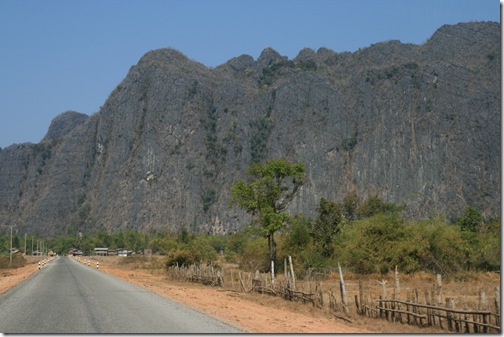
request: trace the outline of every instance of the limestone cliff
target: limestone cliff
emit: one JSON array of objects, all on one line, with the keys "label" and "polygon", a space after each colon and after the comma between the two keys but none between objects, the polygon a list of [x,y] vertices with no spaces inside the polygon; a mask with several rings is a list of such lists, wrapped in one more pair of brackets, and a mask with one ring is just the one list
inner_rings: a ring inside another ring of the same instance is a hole
[{"label": "limestone cliff", "polygon": [[16,144],[0,150],[0,226],[13,224],[34,233],[54,234],[89,230],[95,228],[174,229],[184,227],[192,230],[226,233],[240,228],[250,220],[242,211],[228,207],[231,184],[245,177],[245,170],[253,162],[283,157],[292,162],[304,162],[307,169],[307,181],[290,210],[314,216],[321,197],[336,200],[354,190],[363,198],[376,193],[385,200],[405,204],[405,216],[419,218],[443,213],[450,217],[458,216],[468,204],[490,215],[500,214],[501,66],[499,23],[474,22],[442,27],[423,45],[414,45],[391,41],[376,44],[352,53],[337,53],[325,48],[315,51],[305,48],[292,61],[267,47],[256,61],[248,54],[237,57],[216,68],[208,68],[171,49],[148,51],[111,93],[99,112],[89,117],[75,112],[67,112],[54,119],[44,140],[38,144]]}]

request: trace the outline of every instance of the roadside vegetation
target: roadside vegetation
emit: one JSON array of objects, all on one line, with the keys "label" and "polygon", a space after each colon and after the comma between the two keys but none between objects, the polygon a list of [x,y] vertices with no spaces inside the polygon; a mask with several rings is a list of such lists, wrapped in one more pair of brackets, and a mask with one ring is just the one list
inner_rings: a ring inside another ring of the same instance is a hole
[{"label": "roadside vegetation", "polygon": [[[300,215],[288,215],[285,211],[286,202],[290,201],[302,182],[303,165],[271,160],[268,164],[256,164],[249,171],[253,178],[248,182],[241,181],[232,187],[233,203],[257,216],[253,223],[239,231],[225,236],[193,233],[182,227],[178,233],[166,231],[144,232],[125,230],[109,233],[104,230],[81,236],[71,235],[43,239],[47,248],[62,256],[71,248],[77,248],[87,255],[92,255],[94,247],[106,247],[110,249],[125,248],[139,254],[148,249],[155,255],[166,256],[165,266],[221,261],[238,264],[242,270],[269,272],[272,260],[281,262],[275,268],[283,268],[283,260],[291,255],[296,270],[314,270],[325,272],[340,264],[349,272],[361,274],[387,274],[397,266],[402,273],[426,272],[454,275],[472,271],[500,271],[500,218],[486,218],[476,209],[469,207],[453,222],[441,216],[420,220],[406,220],[401,215],[402,207],[397,204],[385,202],[376,195],[363,198],[355,193],[350,193],[341,200],[329,200],[321,198],[315,219]],[[8,267],[10,238],[8,233],[0,233],[0,268]],[[25,245],[24,236],[15,233],[12,245],[21,250]],[[14,255],[15,265],[23,265],[18,256],[21,252]],[[31,237],[28,237],[27,254],[31,254]],[[273,196],[275,202],[268,204],[266,199]]]},{"label": "roadside vegetation", "polygon": [[[402,272],[409,273],[421,271],[439,273],[446,275],[469,271],[500,271],[500,218],[485,218],[475,209],[468,207],[455,222],[450,222],[442,217],[413,221],[402,219],[399,205],[385,202],[375,195],[363,200],[354,193],[339,201],[322,199],[317,209],[318,216],[313,219],[298,215],[289,217],[287,225],[275,232],[277,261],[281,261],[288,256],[292,257],[296,269],[303,270],[310,268],[322,271],[336,267],[338,262],[349,271],[360,274],[387,273],[397,265]],[[91,235],[77,236],[65,236],[44,239],[50,249],[63,256],[69,248],[79,248],[86,254],[93,254],[94,247],[126,248],[135,252],[151,249],[153,254],[166,256],[166,264],[186,265],[203,261],[215,261],[222,252],[225,261],[239,264],[242,269],[250,271],[259,270],[266,273],[270,267],[270,261],[267,232],[262,228],[251,225],[238,232],[226,236],[190,233],[185,228],[176,233],[161,231],[148,233],[129,230],[111,233],[101,230]],[[9,263],[9,235],[3,232],[0,236],[0,268],[7,268]],[[23,266],[22,259],[19,253],[13,255],[13,266]],[[24,246],[24,237],[14,235],[13,240],[20,247]],[[31,254],[31,243],[26,253]]]}]

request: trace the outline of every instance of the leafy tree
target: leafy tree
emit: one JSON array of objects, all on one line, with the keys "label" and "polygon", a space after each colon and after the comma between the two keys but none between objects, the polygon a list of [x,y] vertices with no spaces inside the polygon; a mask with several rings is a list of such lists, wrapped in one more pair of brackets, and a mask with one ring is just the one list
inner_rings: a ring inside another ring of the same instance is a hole
[{"label": "leafy tree", "polygon": [[462,231],[467,232],[477,232],[481,223],[483,222],[483,218],[480,212],[471,207],[467,206],[463,215],[456,220],[457,225],[459,225]]},{"label": "leafy tree", "polygon": [[397,211],[398,207],[392,203],[388,203],[384,201],[376,195],[372,195],[374,196],[369,196],[365,203],[360,204],[356,211],[358,218],[367,218],[375,215],[381,213],[392,213]]},{"label": "leafy tree", "polygon": [[176,241],[176,245],[170,248],[172,249],[167,253],[166,268],[178,264],[179,266],[183,264],[187,266],[192,264],[212,261],[216,259],[217,253],[210,243],[209,236],[202,234],[197,236],[193,234],[189,234],[183,230]]},{"label": "leafy tree", "polygon": [[404,258],[410,254],[409,246],[404,244],[408,238],[405,231],[405,225],[402,219],[396,214],[390,214],[380,213],[372,217],[352,222],[349,226],[345,226],[342,231],[340,239],[335,247],[336,254],[342,263],[353,268],[355,272],[362,273],[385,273],[392,269],[397,265],[404,271]]},{"label": "leafy tree", "polygon": [[446,274],[455,273],[467,269],[470,263],[471,249],[470,245],[463,239],[462,233],[459,227],[450,225],[445,220],[438,218],[429,219],[414,223],[408,228],[413,232],[414,239],[410,245],[418,248],[421,242],[426,242],[418,255],[423,270],[427,270],[439,273]]},{"label": "leafy tree", "polygon": [[195,235],[190,233],[189,232],[185,227],[183,227],[180,232],[178,237],[178,241],[185,244],[189,243],[190,241],[194,239]]},{"label": "leafy tree", "polygon": [[335,237],[340,231],[340,224],[343,219],[343,211],[342,207],[338,202],[326,200],[325,198],[321,198],[319,207],[316,209],[320,216],[315,220],[311,229],[311,234],[314,239],[315,245],[317,245],[320,249],[322,256],[329,257],[333,254],[333,241]]},{"label": "leafy tree", "polygon": [[302,215],[295,215],[291,220],[291,225],[289,230],[287,234],[288,236],[286,242],[289,248],[290,248],[296,252],[300,252],[302,250],[310,243],[311,239],[310,234],[311,220],[310,218],[306,218]]},{"label": "leafy tree", "polygon": [[344,217],[348,220],[355,220],[357,215],[357,211],[359,204],[359,199],[356,192],[351,192],[345,196],[343,200],[343,213]]},{"label": "leafy tree", "polygon": [[261,232],[268,240],[268,247],[270,262],[276,263],[276,245],[274,234],[279,230],[284,227],[290,216],[284,211],[296,195],[303,183],[305,168],[302,163],[292,164],[288,163],[284,158],[278,160],[271,160],[266,163],[259,163],[251,165],[247,172],[254,180],[249,183],[239,181],[231,187],[231,201],[230,205],[236,205],[254,216],[256,221],[259,225]]},{"label": "leafy tree", "polygon": [[113,238],[115,248],[125,248],[124,232],[122,231],[117,231],[119,232],[115,232],[112,236],[112,240]]}]

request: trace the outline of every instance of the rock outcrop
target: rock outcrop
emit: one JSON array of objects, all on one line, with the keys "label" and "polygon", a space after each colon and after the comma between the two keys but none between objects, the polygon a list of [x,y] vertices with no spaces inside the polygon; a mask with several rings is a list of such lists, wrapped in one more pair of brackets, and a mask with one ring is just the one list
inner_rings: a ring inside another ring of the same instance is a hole
[{"label": "rock outcrop", "polygon": [[353,53],[337,53],[326,48],[304,49],[292,61],[267,47],[256,61],[249,55],[239,56],[212,70],[171,49],[161,49],[146,53],[110,95],[100,111],[89,117],[75,112],[67,112],[54,119],[45,138],[38,144],[16,144],[0,150],[0,226],[12,224],[28,232],[52,235],[104,228],[109,230],[129,228],[148,230],[165,228],[226,233],[242,228],[251,219],[240,210],[228,207],[231,184],[246,177],[246,168],[253,162],[283,157],[292,162],[304,162],[307,170],[307,182],[289,210],[314,217],[321,197],[338,200],[353,190],[362,198],[376,194],[385,200],[403,204],[405,216],[419,218],[442,214],[454,218],[469,204],[489,215],[500,215],[501,65],[499,23],[474,22],[442,27],[423,45],[404,44],[398,41],[378,43]]}]

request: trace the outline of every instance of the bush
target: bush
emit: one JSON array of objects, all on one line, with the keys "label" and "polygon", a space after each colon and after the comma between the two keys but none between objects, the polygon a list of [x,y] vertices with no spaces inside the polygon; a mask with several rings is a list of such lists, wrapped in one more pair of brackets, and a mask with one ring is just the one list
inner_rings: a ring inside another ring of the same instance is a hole
[{"label": "bush", "polygon": [[165,265],[167,269],[173,266],[188,266],[193,264],[197,262],[196,254],[190,250],[177,250],[169,253],[166,261]]},{"label": "bush", "polygon": [[241,260],[240,267],[247,271],[253,272],[257,270],[261,272],[267,272],[270,268],[270,264],[269,260],[267,240],[262,237],[258,237],[260,238],[251,239],[246,242],[241,255]]},{"label": "bush", "polygon": [[400,211],[400,207],[393,203],[389,203],[384,201],[376,195],[372,196],[369,196],[367,200],[363,203],[358,206],[356,211],[358,218],[366,218],[381,213],[395,213]]},{"label": "bush", "polygon": [[292,255],[301,251],[311,242],[310,230],[311,224],[311,219],[305,217],[301,215],[296,215],[291,220],[291,224],[287,231],[285,236],[287,237],[285,241],[286,250],[290,250],[289,255]]},{"label": "bush", "polygon": [[392,269],[397,265],[403,265],[404,257],[410,253],[404,250],[407,249],[407,245],[402,244],[406,238],[404,221],[396,214],[385,214],[381,213],[365,220],[355,221],[343,229],[339,241],[335,245],[336,256],[347,266],[352,266],[354,272],[361,273],[385,273]]},{"label": "bush", "polygon": [[452,274],[467,269],[469,263],[470,247],[464,240],[460,228],[456,226],[449,225],[444,219],[436,218],[417,222],[413,222],[407,228],[411,239],[403,244],[411,247],[409,249],[413,254],[415,261],[418,265],[416,269],[444,274]]},{"label": "bush", "polygon": [[10,257],[8,256],[0,255],[0,269],[18,268],[23,267],[26,265],[26,260],[23,256],[18,254],[14,254],[12,257],[12,263],[10,263]]}]

